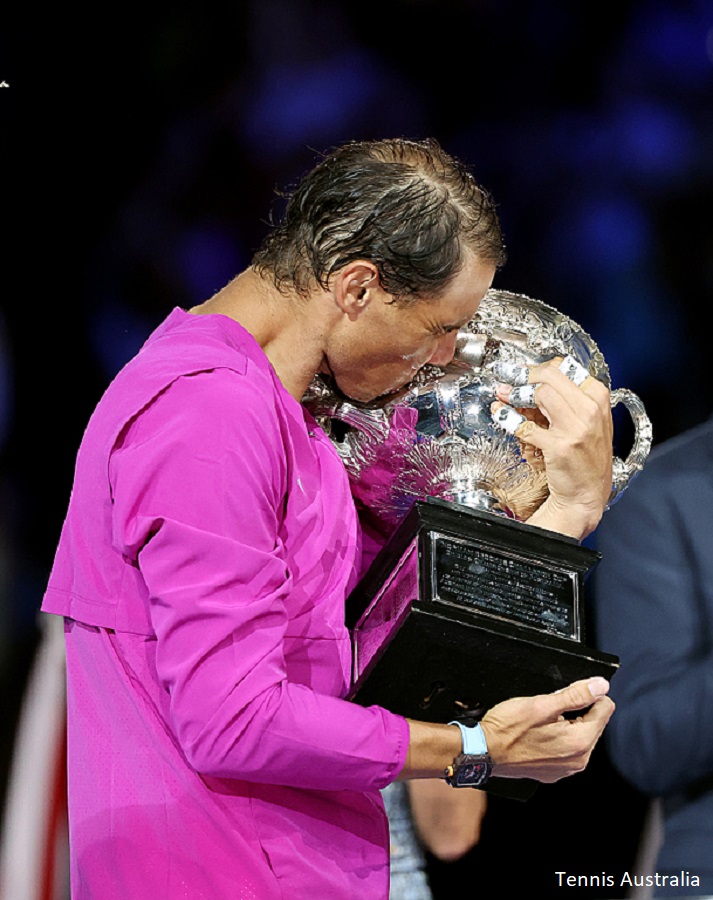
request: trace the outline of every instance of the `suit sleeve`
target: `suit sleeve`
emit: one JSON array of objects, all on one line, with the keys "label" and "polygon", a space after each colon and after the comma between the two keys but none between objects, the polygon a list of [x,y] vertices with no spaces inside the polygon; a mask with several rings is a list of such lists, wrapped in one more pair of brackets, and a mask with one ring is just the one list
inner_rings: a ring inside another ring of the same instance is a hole
[{"label": "suit sleeve", "polygon": [[659,795],[692,787],[700,780],[713,775],[713,669],[711,555],[713,544],[713,496],[709,476],[702,479],[696,471],[677,474],[674,468],[656,465],[642,474],[613,509],[606,513],[598,531],[598,544],[603,556],[596,573],[596,616],[598,645],[620,657],[620,670],[613,679],[611,694],[618,707],[606,732],[612,762],[620,773],[644,793]]}]

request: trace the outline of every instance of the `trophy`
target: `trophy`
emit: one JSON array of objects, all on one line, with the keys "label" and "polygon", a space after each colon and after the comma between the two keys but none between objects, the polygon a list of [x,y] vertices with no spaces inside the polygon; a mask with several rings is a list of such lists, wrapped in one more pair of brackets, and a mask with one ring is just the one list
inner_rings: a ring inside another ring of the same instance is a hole
[{"label": "trophy", "polygon": [[[599,553],[567,537],[524,523],[548,496],[546,469],[538,452],[492,422],[491,408],[503,371],[523,369],[561,356],[611,388],[610,372],[597,345],[576,323],[552,307],[521,294],[490,289],[472,320],[458,333],[453,361],[445,369],[426,365],[404,389],[364,405],[348,399],[318,376],[303,401],[334,441],[344,463],[366,528],[380,535],[384,545],[347,601],[346,620],[352,637],[353,665],[351,699],[363,705],[377,704],[409,718],[441,723],[460,717],[477,721],[493,705],[511,697],[551,692],[581,678],[597,675],[611,678],[619,665],[616,657],[584,644],[584,579],[600,559]],[[644,464],[651,447],[651,425],[640,399],[628,389],[611,390],[611,407],[622,404],[631,416],[634,432],[632,449],[625,460],[613,457],[613,481],[609,504],[615,503]],[[525,800],[532,793],[535,782],[497,778],[488,780],[486,790]]]}]

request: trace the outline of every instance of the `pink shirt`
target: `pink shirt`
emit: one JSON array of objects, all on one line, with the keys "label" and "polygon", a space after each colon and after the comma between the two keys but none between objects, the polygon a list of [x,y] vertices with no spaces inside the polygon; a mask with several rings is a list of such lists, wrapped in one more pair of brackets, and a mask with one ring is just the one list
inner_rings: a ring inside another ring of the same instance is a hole
[{"label": "pink shirt", "polygon": [[194,316],[176,308],[113,382],[91,418],[78,454],[75,483],[42,610],[66,616],[72,900],[191,898],[258,900],[311,898],[384,898],[388,896],[388,825],[378,791],[395,779],[405,762],[409,729],[404,719],[377,707],[366,709],[342,700],[350,680],[350,647],[343,621],[344,599],[359,575],[361,537],[345,471],[331,443],[302,406],[285,391],[260,347],[240,325],[224,316]]}]

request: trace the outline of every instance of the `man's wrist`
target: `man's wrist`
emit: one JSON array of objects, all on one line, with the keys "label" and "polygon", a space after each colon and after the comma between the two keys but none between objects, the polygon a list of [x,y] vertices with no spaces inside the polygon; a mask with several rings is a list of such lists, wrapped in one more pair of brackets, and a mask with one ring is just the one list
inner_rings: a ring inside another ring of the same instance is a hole
[{"label": "man's wrist", "polygon": [[462,753],[469,755],[482,755],[488,753],[488,746],[485,733],[480,723],[477,723],[473,726],[468,726],[458,720],[447,723],[450,725],[455,725],[461,730],[462,744]]},{"label": "man's wrist", "polygon": [[561,504],[555,505],[551,496],[527,519],[526,523],[573,538],[580,542],[597,528],[604,511],[604,507],[599,507],[594,504],[573,505],[566,507]]},{"label": "man's wrist", "polygon": [[443,778],[453,787],[479,787],[485,784],[493,770],[493,763],[488,751],[487,740],[484,731],[479,723],[473,726],[466,726],[463,722],[453,721],[448,724],[458,726],[461,733],[462,747],[461,753],[455,757],[453,763],[444,769]]}]

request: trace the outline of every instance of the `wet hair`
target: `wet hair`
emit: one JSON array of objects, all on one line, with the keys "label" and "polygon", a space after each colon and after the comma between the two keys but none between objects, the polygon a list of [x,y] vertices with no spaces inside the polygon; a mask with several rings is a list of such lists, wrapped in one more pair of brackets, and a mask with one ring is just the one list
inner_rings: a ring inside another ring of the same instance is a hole
[{"label": "wet hair", "polygon": [[327,154],[286,196],[287,201],[282,219],[268,235],[252,259],[255,269],[270,276],[279,290],[291,289],[304,297],[317,286],[327,288],[331,275],[354,259],[367,259],[378,267],[382,288],[401,302],[438,296],[459,272],[464,260],[464,247],[472,250],[480,260],[498,267],[505,262],[505,249],[495,205],[488,192],[479,185],[463,164],[445,152],[435,140],[414,141],[393,139],[347,143]]}]

